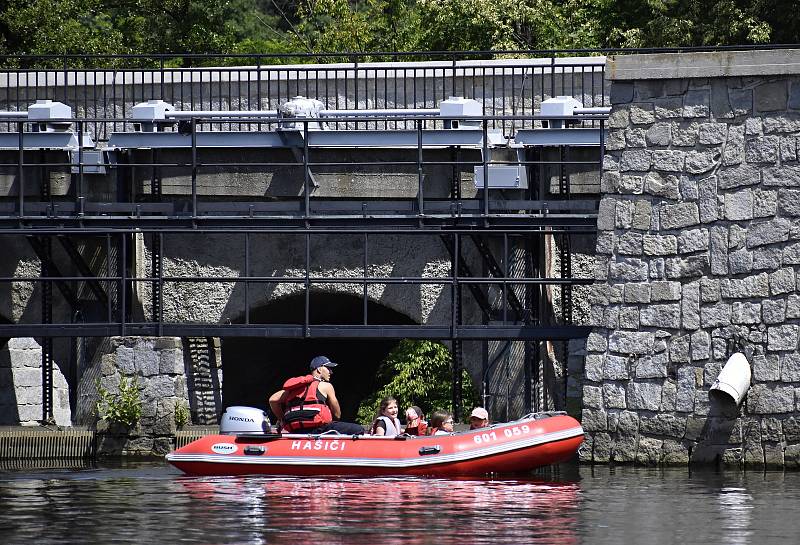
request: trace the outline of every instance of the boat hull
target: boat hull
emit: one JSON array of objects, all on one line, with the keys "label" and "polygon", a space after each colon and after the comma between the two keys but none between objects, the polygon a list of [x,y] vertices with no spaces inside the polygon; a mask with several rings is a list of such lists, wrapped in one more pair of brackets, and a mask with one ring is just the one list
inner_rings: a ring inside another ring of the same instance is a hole
[{"label": "boat hull", "polygon": [[447,476],[478,475],[522,472],[565,461],[572,457],[584,439],[583,431],[577,420],[565,415],[524,419],[477,430],[448,435],[402,438],[357,437],[341,435],[284,435],[279,437],[259,435],[211,435],[197,440],[167,455],[167,461],[189,475],[244,475],[251,474],[312,476],[317,475],[353,475],[376,476],[384,475]]}]

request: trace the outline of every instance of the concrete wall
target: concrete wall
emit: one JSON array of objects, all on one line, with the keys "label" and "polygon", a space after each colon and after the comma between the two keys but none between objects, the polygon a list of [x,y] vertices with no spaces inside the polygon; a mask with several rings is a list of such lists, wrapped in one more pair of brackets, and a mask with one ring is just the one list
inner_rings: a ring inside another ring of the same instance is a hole
[{"label": "concrete wall", "polygon": [[[797,146],[800,135],[800,51],[616,56],[609,59],[612,108],[604,164],[591,318],[594,329],[588,340],[582,391],[582,421],[588,436],[581,459],[598,462],[678,463],[716,461],[731,464],[797,466],[800,461],[800,355],[797,348],[800,323],[800,171]],[[753,372],[752,387],[737,417],[727,419],[709,399],[708,390],[733,349],[738,346],[749,354]]]}]

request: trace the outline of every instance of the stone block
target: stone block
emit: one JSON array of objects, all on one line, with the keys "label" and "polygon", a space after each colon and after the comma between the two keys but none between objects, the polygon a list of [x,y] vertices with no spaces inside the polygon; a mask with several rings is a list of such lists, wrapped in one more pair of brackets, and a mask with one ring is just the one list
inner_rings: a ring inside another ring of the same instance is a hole
[{"label": "stone block", "polygon": [[605,382],[602,386],[603,396],[605,407],[612,409],[626,409],[626,394],[624,386],[616,383]]},{"label": "stone block", "polygon": [[772,326],[767,329],[767,336],[768,340],[767,347],[769,351],[792,351],[797,350],[798,340],[798,325],[783,325],[781,326]]},{"label": "stone block", "polygon": [[644,180],[644,192],[648,194],[669,199],[677,200],[680,196],[679,191],[679,178],[673,175],[661,175],[660,173],[651,171],[646,174]]},{"label": "stone block", "polygon": [[680,282],[672,281],[658,281],[650,283],[650,293],[651,301],[655,302],[662,301],[676,301],[680,299],[681,295],[681,286]]},{"label": "stone block", "polygon": [[772,295],[780,295],[786,293],[792,293],[795,289],[795,278],[794,269],[787,267],[774,272],[769,275],[769,288]]},{"label": "stone block", "polygon": [[745,159],[747,163],[758,163],[773,164],[777,162],[779,154],[779,137],[775,136],[762,136],[745,140]]},{"label": "stone block", "polygon": [[131,348],[124,346],[120,346],[115,350],[116,358],[116,366],[123,375],[131,375],[136,372],[136,367],[133,348]]},{"label": "stone block", "polygon": [[695,362],[709,359],[711,355],[711,339],[709,335],[706,331],[700,330],[691,334],[691,360]]},{"label": "stone block", "polygon": [[767,273],[761,273],[759,274],[740,279],[732,278],[724,278],[720,280],[720,285],[721,295],[723,299],[738,299],[765,298],[769,296],[769,282]]},{"label": "stone block", "polygon": [[649,267],[649,278],[655,280],[663,280],[666,276],[665,263],[663,258],[655,258],[650,260]]},{"label": "stone block", "polygon": [[598,230],[613,230],[615,227],[616,203],[615,199],[606,197],[601,200],[598,207],[598,213],[597,226]]},{"label": "stone block", "polygon": [[709,273],[709,261],[707,255],[697,255],[681,258],[669,258],[665,260],[666,277],[670,279],[685,279],[703,276]]},{"label": "stone block", "polygon": [[747,230],[739,225],[731,224],[728,229],[728,235],[727,240],[729,249],[737,249],[744,248],[746,245]]},{"label": "stone block", "polygon": [[747,396],[747,405],[748,411],[752,414],[776,414],[793,413],[795,410],[795,402],[794,387],[786,385],[761,384],[756,384],[752,385]]},{"label": "stone block", "polygon": [[695,391],[695,377],[694,368],[685,366],[678,369],[677,374],[676,411],[683,413],[691,413],[694,411]]},{"label": "stone block", "polygon": [[730,103],[732,111],[735,116],[740,116],[749,114],[753,109],[753,94],[752,89],[729,89],[729,95]]},{"label": "stone block", "polygon": [[587,351],[592,352],[605,352],[607,349],[607,342],[606,335],[600,333],[596,331],[592,331],[587,337],[586,346]]},{"label": "stone block", "polygon": [[627,282],[643,282],[648,280],[648,269],[647,262],[634,258],[622,258],[609,264],[609,279],[614,281]]},{"label": "stone block", "polygon": [[608,279],[609,265],[609,258],[602,256],[596,256],[594,266],[593,275],[594,279],[600,281],[604,281]]},{"label": "stone block", "polygon": [[663,413],[650,417],[640,417],[640,432],[650,435],[663,436],[677,438],[683,438],[686,431],[686,417]]},{"label": "stone block", "polygon": [[162,374],[174,375],[183,374],[184,372],[183,352],[181,348],[173,348],[161,350],[159,356],[159,373]]},{"label": "stone block", "polygon": [[645,136],[646,144],[650,146],[667,146],[671,145],[672,127],[670,123],[662,122],[655,123],[646,131]]},{"label": "stone block", "polygon": [[783,249],[783,253],[782,258],[784,264],[791,265],[796,265],[800,264],[800,243],[794,243],[787,246]]},{"label": "stone block", "polygon": [[754,270],[774,270],[778,269],[782,266],[783,258],[783,249],[779,247],[761,247],[754,249],[752,266]]},{"label": "stone block", "polygon": [[632,224],[632,228],[635,229],[645,231],[651,229],[652,215],[652,204],[646,200],[634,200],[634,206]]},{"label": "stone block", "polygon": [[726,166],[738,165],[744,162],[745,154],[744,155],[745,143],[745,127],[742,125],[729,125],[727,141],[723,153],[722,164]]},{"label": "stone block", "polygon": [[800,419],[795,416],[791,416],[782,421],[782,432],[786,441],[790,443],[795,443],[800,442]]},{"label": "stone block", "polygon": [[632,332],[614,331],[609,337],[609,351],[625,355],[634,354],[646,354],[650,352],[652,348],[654,339],[654,334],[650,332]]},{"label": "stone block", "polygon": [[635,206],[633,202],[629,200],[621,200],[616,202],[615,213],[615,227],[618,229],[630,229],[632,225],[634,206]]},{"label": "stone block", "polygon": [[726,141],[728,129],[728,125],[724,123],[703,123],[699,125],[698,136],[698,143],[705,145],[712,145],[721,144]]},{"label": "stone block", "polygon": [[682,117],[687,118],[704,118],[709,116],[710,108],[710,90],[689,90],[684,96]]},{"label": "stone block", "polygon": [[687,466],[689,463],[689,450],[687,446],[680,442],[667,439],[663,440],[663,464],[670,466]]},{"label": "stone block", "polygon": [[613,107],[609,115],[608,123],[607,125],[609,129],[623,129],[628,127],[630,123],[630,113],[628,107]]},{"label": "stone block", "polygon": [[798,157],[797,148],[797,137],[793,135],[786,137],[780,137],[779,144],[779,156],[782,163],[797,161]]},{"label": "stone block", "polygon": [[700,294],[702,303],[710,303],[719,301],[721,297],[720,290],[720,283],[718,279],[707,278],[705,277],[700,279]]},{"label": "stone block", "polygon": [[640,127],[636,128],[630,127],[624,130],[626,144],[628,148],[643,148],[647,145],[645,137],[646,131]]},{"label": "stone block", "polygon": [[788,102],[788,82],[785,80],[769,81],[761,83],[754,88],[754,108],[756,112],[772,112],[786,110]]},{"label": "stone block", "polygon": [[778,218],[768,221],[752,222],[747,234],[747,246],[751,248],[764,245],[787,241],[789,238],[790,221],[784,218]]},{"label": "stone block", "polygon": [[629,171],[636,171],[645,172],[649,170],[653,159],[652,156],[653,152],[646,149],[629,149],[622,152],[620,166],[620,170],[624,172]]},{"label": "stone block", "polygon": [[634,375],[637,379],[660,378],[667,378],[668,355],[666,351],[657,354],[647,355],[641,357],[636,361]]},{"label": "stone block", "polygon": [[607,412],[600,410],[583,409],[581,415],[581,424],[584,430],[589,432],[598,431],[605,431],[608,429],[607,416]]},{"label": "stone block", "polygon": [[599,463],[606,463],[611,461],[612,445],[613,444],[610,435],[607,433],[595,433],[593,438],[592,451],[592,461]]},{"label": "stone block", "polygon": [[663,441],[659,439],[641,436],[639,439],[635,456],[635,463],[642,465],[650,465],[650,466],[662,464],[664,455],[663,450]]},{"label": "stone block", "polygon": [[11,368],[11,375],[14,387],[16,388],[35,387],[41,387],[42,375],[41,369],[39,369],[28,367],[18,367],[14,368]]},{"label": "stone block", "polygon": [[694,226],[699,224],[699,210],[697,204],[693,202],[684,202],[686,203],[669,204],[662,207],[659,214],[660,224],[662,229],[681,229],[687,227]]},{"label": "stone block", "polygon": [[650,285],[647,283],[629,283],[624,286],[624,302],[629,303],[649,303],[651,298],[650,295]]},{"label": "stone block", "polygon": [[151,377],[159,374],[160,358],[160,354],[154,350],[145,348],[141,350],[138,349],[134,349],[134,359],[136,370],[142,377]]},{"label": "stone block", "polygon": [[741,249],[730,253],[728,256],[729,262],[729,273],[733,275],[750,273],[753,269],[753,252],[745,249]]},{"label": "stone block", "polygon": [[800,187],[800,166],[788,165],[782,165],[778,167],[770,167],[762,169],[763,185],[766,187],[774,186],[779,188]]},{"label": "stone block", "polygon": [[677,401],[677,386],[675,380],[668,380],[663,383],[662,400],[661,410],[665,412],[672,412],[676,411]]},{"label": "stone block", "polygon": [[724,205],[725,219],[736,221],[753,219],[753,191],[748,188],[724,195]]},{"label": "stone block", "polygon": [[645,306],[640,310],[640,321],[643,326],[666,328],[677,328],[681,320],[681,310],[679,304],[675,303],[673,304],[653,304]]},{"label": "stone block", "polygon": [[644,102],[640,103],[632,103],[630,106],[630,119],[631,123],[637,125],[650,124],[655,122],[654,104],[651,102]]},{"label": "stone block", "polygon": [[642,255],[643,247],[642,234],[639,233],[627,232],[617,238],[616,245],[617,253],[621,255],[629,255],[638,256]]},{"label": "stone block", "polygon": [[628,356],[622,356],[606,355],[603,370],[603,378],[609,380],[626,380],[630,377]]},{"label": "stone block", "polygon": [[800,216],[800,189],[780,189],[778,192],[778,206],[779,210],[782,215],[796,217]]},{"label": "stone block", "polygon": [[752,358],[752,366],[753,378],[757,381],[776,381],[780,380],[781,372],[781,359],[779,355],[775,354],[757,355]]},{"label": "stone block", "polygon": [[708,250],[709,246],[709,231],[705,228],[685,230],[679,234],[678,239],[679,253],[689,253]]},{"label": "stone block", "polygon": [[761,322],[761,303],[745,302],[737,302],[732,303],[731,313],[731,322],[734,324],[757,324]]},{"label": "stone block", "polygon": [[771,325],[784,323],[785,319],[786,303],[785,299],[765,299],[762,303],[762,318],[765,324]]},{"label": "stone block", "polygon": [[588,354],[585,359],[585,364],[584,371],[586,379],[593,382],[602,382],[603,378],[603,369],[605,357],[604,355],[596,354]]},{"label": "stone block", "polygon": [[677,253],[678,246],[677,241],[677,237],[673,235],[648,235],[644,235],[642,240],[643,244],[643,251],[645,255],[673,255]]},{"label": "stone block", "polygon": [[679,97],[671,98],[656,99],[652,101],[654,106],[654,116],[656,120],[673,119],[679,119],[682,115],[682,106],[683,108],[682,98]]},{"label": "stone block", "polygon": [[[648,170],[652,161],[653,169],[657,171],[670,172],[682,172],[684,168],[685,152],[678,150],[657,150],[650,151],[645,158],[642,149],[638,156],[632,157],[628,164],[631,165],[642,166],[647,160],[647,168],[620,168],[623,170],[635,170],[644,171]],[[636,164],[632,159],[637,158]]]},{"label": "stone block", "polygon": [[800,318],[800,296],[792,294],[788,296],[787,301],[786,317],[789,319],[793,319]]},{"label": "stone block", "polygon": [[673,338],[669,346],[670,361],[673,363],[686,363],[690,361],[690,335],[684,335],[682,336]]},{"label": "stone block", "polygon": [[582,403],[584,407],[592,409],[603,409],[603,403],[602,388],[598,386],[583,385]]},{"label": "stone block", "polygon": [[173,378],[168,376],[156,376],[147,381],[143,384],[142,399],[145,400],[157,400],[168,397],[174,397],[176,393],[175,383]]},{"label": "stone block", "polygon": [[[720,168],[717,174],[719,188],[723,190],[732,189],[739,187],[750,186],[755,185],[761,182],[761,172],[758,167],[751,165],[742,165],[728,168]],[[773,184],[776,185],[783,185],[781,184]]]},{"label": "stone block", "polygon": [[610,95],[609,99],[613,109],[613,105],[630,103],[633,100],[634,86],[633,82],[614,81],[610,87]]},{"label": "stone block", "polygon": [[636,455],[638,444],[638,439],[634,436],[625,436],[617,438],[612,448],[612,459],[614,462],[625,463],[631,463],[636,461]]},{"label": "stone block", "polygon": [[698,200],[700,219],[701,223],[709,223],[720,219],[720,197],[717,192],[717,180],[716,176],[710,176],[703,179],[698,182]]},{"label": "stone block", "polygon": [[694,174],[702,174],[710,171],[714,169],[720,164],[722,157],[722,150],[719,148],[709,148],[702,150],[693,150],[686,152],[684,167],[687,172]]},{"label": "stone block", "polygon": [[701,306],[701,326],[704,328],[725,327],[731,324],[731,305],[724,303],[717,303],[710,305],[705,305]]}]

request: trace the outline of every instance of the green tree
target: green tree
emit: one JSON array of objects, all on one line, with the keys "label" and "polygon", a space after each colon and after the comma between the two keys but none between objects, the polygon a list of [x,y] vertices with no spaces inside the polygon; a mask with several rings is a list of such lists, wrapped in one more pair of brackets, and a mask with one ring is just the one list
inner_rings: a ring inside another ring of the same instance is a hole
[{"label": "green tree", "polygon": [[[390,396],[397,399],[401,414],[408,406],[417,405],[427,414],[436,409],[452,410],[452,379],[451,356],[449,350],[440,343],[424,340],[406,340],[400,342],[380,365],[377,376],[378,388],[374,393],[362,401],[358,409],[357,418],[363,424],[371,423],[377,412],[381,399]],[[462,381],[463,402],[470,405],[477,403],[477,395],[470,375],[463,370]]]}]

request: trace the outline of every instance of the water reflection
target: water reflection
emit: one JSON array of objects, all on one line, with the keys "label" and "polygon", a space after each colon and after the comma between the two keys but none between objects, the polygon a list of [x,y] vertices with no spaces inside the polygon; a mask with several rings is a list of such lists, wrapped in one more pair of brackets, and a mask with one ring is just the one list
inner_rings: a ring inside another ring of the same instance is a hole
[{"label": "water reflection", "polygon": [[0,544],[19,544],[191,543],[218,544],[395,543],[436,545],[463,544],[591,543],[704,544],[715,543],[754,544],[795,543],[800,529],[800,519],[795,513],[800,497],[800,473],[726,473],[636,468],[583,467],[539,478],[497,480],[281,478],[257,477],[189,478],[162,464],[62,469],[0,471]]},{"label": "water reflection", "polygon": [[497,481],[409,479],[277,479],[252,477],[248,478],[184,478],[179,481],[198,510],[211,505],[213,510],[225,512],[235,511],[261,523],[250,527],[248,541],[261,540],[285,543],[316,542],[351,542],[354,535],[371,542],[433,543],[464,543],[464,536],[469,536],[471,543],[533,543],[542,542],[577,543],[576,530],[579,488],[577,483],[557,483],[537,481]]}]

